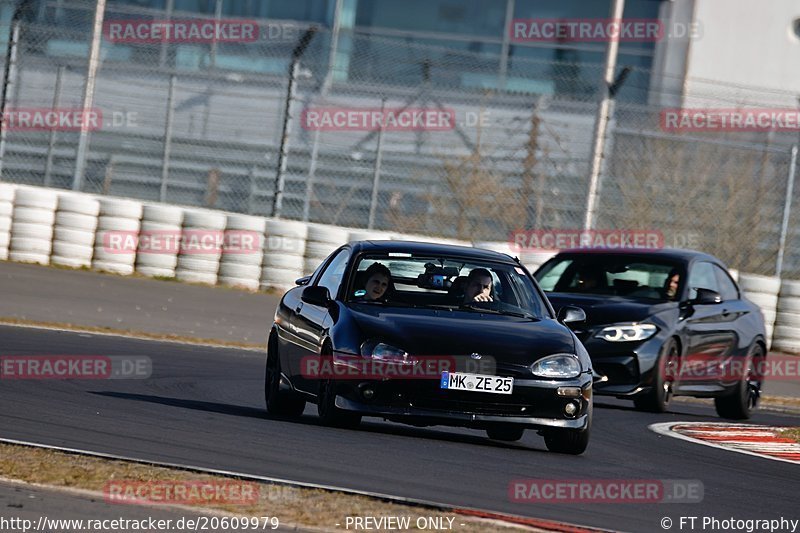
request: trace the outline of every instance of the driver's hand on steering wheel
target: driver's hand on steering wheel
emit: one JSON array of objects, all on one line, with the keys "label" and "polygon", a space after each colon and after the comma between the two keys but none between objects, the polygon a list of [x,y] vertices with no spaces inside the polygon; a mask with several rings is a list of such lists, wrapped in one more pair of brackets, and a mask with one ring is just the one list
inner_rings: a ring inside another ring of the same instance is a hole
[{"label": "driver's hand on steering wheel", "polygon": [[472,301],[475,302],[493,302],[493,300],[491,296],[483,294],[479,294],[474,297]]}]

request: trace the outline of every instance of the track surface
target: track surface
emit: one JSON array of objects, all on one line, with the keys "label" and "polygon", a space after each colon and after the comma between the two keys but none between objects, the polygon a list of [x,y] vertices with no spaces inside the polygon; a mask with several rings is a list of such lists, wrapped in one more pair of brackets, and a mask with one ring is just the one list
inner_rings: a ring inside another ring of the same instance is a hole
[{"label": "track surface", "polygon": [[[547,453],[541,438],[531,431],[517,444],[494,443],[477,431],[439,428],[420,429],[369,419],[356,431],[319,426],[311,405],[299,422],[266,419],[262,407],[263,358],[259,353],[41,330],[0,327],[0,351],[3,355],[50,354],[147,355],[153,359],[153,377],[147,380],[75,381],[0,381],[0,437],[247,473],[338,486],[627,531],[661,531],[660,518],[671,517],[677,531],[679,516],[751,519],[799,518],[800,467],[728,452],[657,435],[646,428],[650,423],[672,421],[719,421],[706,405],[674,404],[671,414],[657,415],[634,412],[627,403],[598,398],[592,440],[586,455],[575,457]],[[508,483],[517,478],[560,479],[700,479],[705,486],[705,498],[701,504],[522,504],[509,502]],[[800,418],[761,412],[751,422],[781,426],[800,425]],[[331,516],[331,526],[344,517]]]}]

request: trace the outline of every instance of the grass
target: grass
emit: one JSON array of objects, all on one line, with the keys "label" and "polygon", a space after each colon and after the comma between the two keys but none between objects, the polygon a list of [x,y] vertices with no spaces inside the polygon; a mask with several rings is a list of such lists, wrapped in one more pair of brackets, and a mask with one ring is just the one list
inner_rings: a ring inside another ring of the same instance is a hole
[{"label": "grass", "polygon": [[[352,495],[331,491],[258,482],[254,493],[258,497],[244,504],[235,504],[220,502],[204,502],[203,508],[226,512],[241,516],[277,516],[283,527],[313,527],[333,531],[342,530],[347,516],[410,516],[412,528],[418,517],[454,517],[453,528],[466,533],[477,533],[485,531],[505,531],[525,528],[463,516],[435,508],[397,504],[366,496]],[[235,483],[235,478],[219,476],[119,460],[111,460],[33,447],[0,443],[0,476],[37,484],[91,490],[103,493],[108,483],[173,482]],[[249,485],[253,482],[242,480]]]},{"label": "grass", "polygon": [[800,427],[791,428],[785,429],[780,432],[783,437],[792,439],[799,443],[800,443]]}]

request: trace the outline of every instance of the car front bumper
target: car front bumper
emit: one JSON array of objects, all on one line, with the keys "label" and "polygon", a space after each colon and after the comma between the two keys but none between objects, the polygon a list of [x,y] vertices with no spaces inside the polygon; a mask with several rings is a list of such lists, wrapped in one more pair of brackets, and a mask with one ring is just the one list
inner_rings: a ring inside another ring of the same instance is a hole
[{"label": "car front bumper", "polygon": [[[556,428],[585,429],[589,423],[588,418],[592,400],[592,380],[590,374],[583,374],[578,378],[571,380],[544,380],[514,378],[514,392],[509,395],[440,389],[438,380],[339,381],[336,385],[337,396],[334,404],[341,409],[402,422],[421,425],[447,425],[477,428],[484,428],[499,424],[521,425],[530,428]],[[558,390],[563,387],[577,387],[582,391],[578,397],[558,396]],[[571,402],[579,408],[573,416],[566,415],[565,406]],[[372,394],[365,394],[368,389]]]}]

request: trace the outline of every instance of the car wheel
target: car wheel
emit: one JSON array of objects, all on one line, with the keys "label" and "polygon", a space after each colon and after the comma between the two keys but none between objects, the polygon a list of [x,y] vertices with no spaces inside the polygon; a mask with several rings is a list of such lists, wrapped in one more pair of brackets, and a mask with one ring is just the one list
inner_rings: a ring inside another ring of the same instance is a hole
[{"label": "car wheel", "polygon": [[672,398],[673,386],[673,378],[677,372],[680,356],[677,343],[671,338],[662,346],[661,353],[654,369],[653,386],[649,391],[634,398],[634,405],[638,410],[661,413],[666,411]]},{"label": "car wheel", "polygon": [[321,380],[318,396],[318,414],[323,424],[335,427],[344,427],[353,428],[359,426],[361,419],[361,415],[340,409],[335,404],[335,387],[336,383],[332,380]]},{"label": "car wheel", "polygon": [[280,391],[280,382],[281,370],[277,339],[273,333],[269,340],[266,366],[265,381],[265,403],[267,412],[272,415],[294,417],[299,417],[303,412],[305,407],[306,401],[302,398],[290,393],[284,391]]},{"label": "car wheel", "polygon": [[753,410],[757,407],[761,390],[761,381],[755,368],[764,357],[764,350],[760,345],[756,344],[746,358],[745,368],[740,379],[731,393],[714,399],[717,413],[720,417],[738,420],[749,419]]},{"label": "car wheel", "polygon": [[486,432],[490,439],[511,442],[520,440],[524,434],[525,428],[523,427],[512,425],[505,425],[503,426],[499,426],[487,428]]},{"label": "car wheel", "polygon": [[544,430],[543,434],[546,446],[549,451],[556,453],[579,455],[585,451],[588,445],[592,420],[592,407],[590,406],[588,423],[586,428],[581,430],[575,429],[565,429],[555,428]]}]

